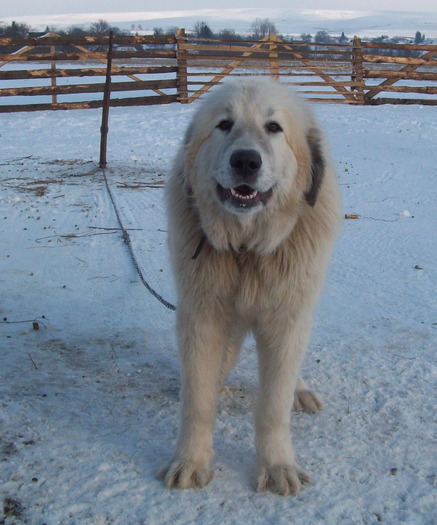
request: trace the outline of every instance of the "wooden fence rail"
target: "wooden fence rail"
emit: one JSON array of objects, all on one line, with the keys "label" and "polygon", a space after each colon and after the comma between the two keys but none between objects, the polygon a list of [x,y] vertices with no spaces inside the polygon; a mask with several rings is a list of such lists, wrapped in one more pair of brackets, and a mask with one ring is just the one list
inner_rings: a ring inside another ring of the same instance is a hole
[{"label": "wooden fence rail", "polygon": [[[162,104],[173,102],[190,103],[230,76],[268,75],[285,84],[291,85],[304,96],[314,101],[354,104],[412,103],[437,105],[437,45],[392,44],[363,42],[356,36],[351,44],[330,44],[282,41],[275,35],[269,35],[260,41],[222,41],[190,38],[182,28],[173,36],[113,36],[111,106],[124,106]],[[105,81],[109,37],[65,37],[50,33],[40,38],[12,39],[0,38],[0,112],[29,111],[51,109],[72,109],[101,107]]]}]

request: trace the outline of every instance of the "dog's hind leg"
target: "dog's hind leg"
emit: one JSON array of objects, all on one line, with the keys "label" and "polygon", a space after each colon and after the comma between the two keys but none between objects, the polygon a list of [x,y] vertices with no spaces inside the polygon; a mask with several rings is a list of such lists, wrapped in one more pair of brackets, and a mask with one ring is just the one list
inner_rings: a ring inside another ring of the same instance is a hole
[{"label": "dog's hind leg", "polygon": [[294,410],[298,412],[314,413],[320,411],[323,407],[323,403],[316,393],[310,390],[304,380],[299,376],[297,381],[296,388],[294,394]]}]

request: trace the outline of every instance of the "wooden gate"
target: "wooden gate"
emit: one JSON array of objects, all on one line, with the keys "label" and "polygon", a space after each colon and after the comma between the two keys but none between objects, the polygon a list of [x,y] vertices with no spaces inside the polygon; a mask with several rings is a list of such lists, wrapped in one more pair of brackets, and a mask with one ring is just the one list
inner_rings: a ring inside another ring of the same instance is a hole
[{"label": "wooden gate", "polygon": [[374,104],[395,103],[412,104],[416,103],[433,105],[437,104],[436,97],[429,97],[437,94],[437,45],[393,44],[362,42],[357,39],[357,51],[360,55],[360,71],[362,84],[360,88],[363,92],[364,104]]},{"label": "wooden gate", "polygon": [[359,92],[360,80],[353,78],[353,46],[336,44],[320,44],[297,42],[290,43],[284,42],[276,35],[272,34],[257,42],[228,42],[212,40],[189,39],[182,29],[175,35],[178,43],[178,58],[183,60],[184,67],[178,72],[179,82],[185,88],[180,94],[180,101],[184,103],[192,102],[229,76],[262,75],[270,76],[284,83],[292,85],[303,94],[312,100],[356,104],[363,103]]}]

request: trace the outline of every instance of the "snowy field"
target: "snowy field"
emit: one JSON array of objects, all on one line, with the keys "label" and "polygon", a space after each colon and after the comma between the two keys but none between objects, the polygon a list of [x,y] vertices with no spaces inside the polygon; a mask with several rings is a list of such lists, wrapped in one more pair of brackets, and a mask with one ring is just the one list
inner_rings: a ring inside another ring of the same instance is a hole
[{"label": "snowy field", "polygon": [[[248,340],[227,391],[221,396],[215,433],[215,478],[204,490],[167,491],[154,474],[172,452],[177,426],[179,377],[174,334],[174,314],[155,300],[140,283],[121,238],[98,165],[100,110],[1,115],[0,127],[0,283],[0,523],[4,525],[271,524],[322,525],[378,524],[433,524],[437,522],[436,370],[437,322],[437,108],[416,106],[358,107],[320,104],[314,108],[330,137],[342,191],[345,213],[359,215],[358,219],[345,220],[316,317],[303,374],[324,399],[325,409],[317,415],[295,414],[291,427],[299,464],[312,476],[312,484],[295,498],[253,491],[254,459],[253,401],[257,387],[256,359],[252,339]],[[196,105],[111,109],[107,176],[147,280],[170,301],[176,300],[166,250],[166,222],[163,206],[163,181],[185,125]]]}]

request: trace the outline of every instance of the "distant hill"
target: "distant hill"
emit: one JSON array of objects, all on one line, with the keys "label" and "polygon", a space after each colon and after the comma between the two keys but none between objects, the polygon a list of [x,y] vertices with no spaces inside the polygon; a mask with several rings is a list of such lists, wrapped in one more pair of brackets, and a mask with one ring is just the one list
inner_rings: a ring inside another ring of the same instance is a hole
[{"label": "distant hill", "polygon": [[66,15],[43,15],[8,17],[0,20],[7,25],[13,21],[30,24],[34,30],[42,30],[47,26],[61,29],[73,25],[87,26],[99,19],[103,19],[124,30],[141,27],[144,32],[152,32],[155,27],[161,27],[165,30],[171,27],[183,27],[190,31],[198,20],[206,21],[214,32],[224,28],[230,28],[241,34],[248,33],[252,22],[257,18],[269,18],[275,25],[279,33],[293,35],[308,33],[313,35],[319,31],[326,31],[334,36],[343,32],[350,37],[354,35],[371,38],[383,35],[391,37],[414,37],[416,31],[423,33],[429,38],[437,39],[437,12],[389,11],[369,11],[331,10],[262,8],[236,9],[201,9],[195,10],[111,13],[104,12]]}]

